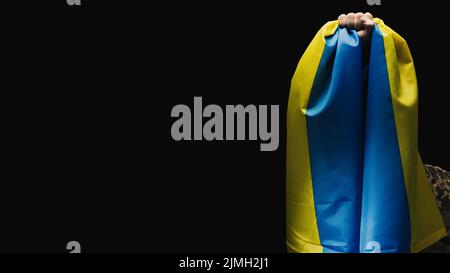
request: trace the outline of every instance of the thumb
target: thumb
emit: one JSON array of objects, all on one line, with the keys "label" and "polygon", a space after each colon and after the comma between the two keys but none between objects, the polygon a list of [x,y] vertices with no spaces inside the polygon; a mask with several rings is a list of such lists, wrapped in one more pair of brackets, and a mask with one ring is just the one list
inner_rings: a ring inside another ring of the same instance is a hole
[{"label": "thumb", "polygon": [[361,26],[362,28],[359,32],[358,30],[358,35],[365,41],[367,42],[370,38],[371,37],[371,33],[375,25],[374,21],[366,17],[361,17]]},{"label": "thumb", "polygon": [[362,19],[361,20],[362,28],[366,31],[370,33],[373,29],[375,25],[375,22],[371,19],[368,18],[364,16],[360,18]]}]

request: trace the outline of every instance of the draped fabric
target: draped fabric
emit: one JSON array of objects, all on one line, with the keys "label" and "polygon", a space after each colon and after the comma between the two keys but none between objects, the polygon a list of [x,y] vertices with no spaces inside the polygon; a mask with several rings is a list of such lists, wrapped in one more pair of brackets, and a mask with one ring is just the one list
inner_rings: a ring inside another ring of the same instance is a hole
[{"label": "draped fabric", "polygon": [[301,58],[292,80],[287,113],[287,244],[289,252],[335,252],[339,253],[378,252],[386,253],[417,252],[430,245],[446,235],[446,230],[439,212],[418,151],[418,88],[413,60],[405,40],[387,26],[379,19],[375,19],[375,25],[370,43],[370,56],[364,61],[363,42],[355,31],[339,27],[337,21],[328,22],[318,32]]}]

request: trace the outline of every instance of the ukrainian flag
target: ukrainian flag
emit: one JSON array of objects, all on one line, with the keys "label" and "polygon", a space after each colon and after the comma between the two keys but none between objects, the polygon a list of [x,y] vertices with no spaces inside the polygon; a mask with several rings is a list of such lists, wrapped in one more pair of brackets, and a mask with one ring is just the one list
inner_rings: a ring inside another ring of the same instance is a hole
[{"label": "ukrainian flag", "polygon": [[287,242],[288,252],[380,252],[385,253],[418,252],[446,235],[446,230],[439,212],[418,151],[418,88],[413,60],[405,40],[387,26],[379,19],[375,19],[376,26],[373,30],[368,63],[363,63],[362,42],[355,31],[339,27],[337,21],[329,22],[321,28],[301,58],[292,80],[287,113]]}]

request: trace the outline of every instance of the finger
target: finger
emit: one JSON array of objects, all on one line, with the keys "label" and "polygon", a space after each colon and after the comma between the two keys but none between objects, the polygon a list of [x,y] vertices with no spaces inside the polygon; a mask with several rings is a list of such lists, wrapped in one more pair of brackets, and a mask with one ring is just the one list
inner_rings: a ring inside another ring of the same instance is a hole
[{"label": "finger", "polygon": [[346,24],[348,29],[354,29],[354,24],[355,14],[353,13],[349,13],[347,16],[347,20]]},{"label": "finger", "polygon": [[364,14],[360,12],[355,14],[354,25],[355,30],[359,31],[360,29],[361,31],[362,27],[361,19],[364,15]]},{"label": "finger", "polygon": [[365,17],[368,19],[373,20],[373,15],[369,12],[367,12],[364,14],[364,18]]},{"label": "finger", "polygon": [[348,17],[344,14],[341,14],[338,18],[339,22],[339,26],[341,27],[345,27],[346,25],[346,17]]}]

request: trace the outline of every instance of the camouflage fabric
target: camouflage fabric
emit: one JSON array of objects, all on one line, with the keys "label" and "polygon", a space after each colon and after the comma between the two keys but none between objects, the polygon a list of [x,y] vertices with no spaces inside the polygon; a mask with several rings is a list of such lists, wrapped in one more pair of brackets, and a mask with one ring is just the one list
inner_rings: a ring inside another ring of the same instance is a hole
[{"label": "camouflage fabric", "polygon": [[[444,170],[438,167],[433,166],[429,165],[425,165],[425,169],[429,180],[432,185],[433,190],[435,195],[436,201],[448,231],[450,230],[450,172]],[[426,253],[450,253],[450,233],[448,235],[435,244],[429,247],[422,251]]]}]

